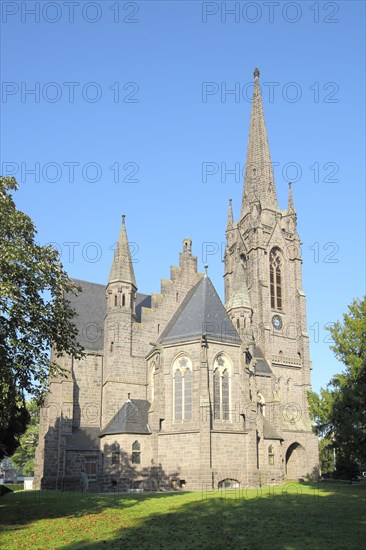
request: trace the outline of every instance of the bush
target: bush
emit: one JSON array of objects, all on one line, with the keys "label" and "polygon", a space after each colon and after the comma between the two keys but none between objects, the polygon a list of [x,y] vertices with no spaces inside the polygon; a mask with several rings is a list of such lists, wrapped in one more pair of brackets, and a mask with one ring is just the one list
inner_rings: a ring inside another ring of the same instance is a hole
[{"label": "bush", "polygon": [[24,490],[24,482],[19,482],[21,483],[11,484],[6,484],[2,486],[8,489],[9,490],[5,492],[12,492]]},{"label": "bush", "polygon": [[10,492],[12,492],[10,488],[4,485],[0,485],[0,497],[5,495],[6,494]]}]

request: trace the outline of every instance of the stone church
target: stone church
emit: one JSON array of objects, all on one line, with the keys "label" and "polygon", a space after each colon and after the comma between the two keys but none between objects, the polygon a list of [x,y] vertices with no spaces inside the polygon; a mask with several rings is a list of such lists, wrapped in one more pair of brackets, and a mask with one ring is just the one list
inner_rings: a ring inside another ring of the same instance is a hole
[{"label": "stone church", "polygon": [[50,390],[41,413],[39,442],[36,455],[36,485],[45,488],[78,487],[81,473],[85,471],[96,490],[167,489],[197,490],[227,487],[249,487],[311,477],[317,473],[318,461],[317,437],[312,433],[307,401],[311,367],[306,319],[306,300],[302,285],[302,263],[295,207],[290,184],[287,209],[281,210],[278,205],[263,110],[258,69],[254,71],[254,89],[240,218],[235,223],[230,200],[226,233],[227,244],[224,263],[225,305],[220,299],[207,273],[199,273],[190,238],[184,238],[178,266],[171,266],[169,280],[161,280],[161,293],[139,294],[131,258],[124,215],[107,286],[75,280],[84,291],[76,297],[67,295],[77,313],[76,323],[80,341],[87,355],[79,362],[65,355],[59,362],[67,374],[50,379]]}]

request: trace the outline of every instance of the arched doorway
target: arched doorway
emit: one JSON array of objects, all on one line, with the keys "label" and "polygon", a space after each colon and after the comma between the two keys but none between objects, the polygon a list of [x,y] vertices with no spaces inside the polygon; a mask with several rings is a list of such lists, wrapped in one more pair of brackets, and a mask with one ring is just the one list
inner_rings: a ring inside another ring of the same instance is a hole
[{"label": "arched doorway", "polygon": [[286,476],[288,480],[297,480],[300,478],[305,476],[307,472],[307,459],[306,452],[303,446],[297,442],[293,442],[288,448],[286,454]]},{"label": "arched doorway", "polygon": [[239,481],[229,478],[227,478],[218,482],[218,489],[223,489],[227,490],[240,489],[240,485]]}]

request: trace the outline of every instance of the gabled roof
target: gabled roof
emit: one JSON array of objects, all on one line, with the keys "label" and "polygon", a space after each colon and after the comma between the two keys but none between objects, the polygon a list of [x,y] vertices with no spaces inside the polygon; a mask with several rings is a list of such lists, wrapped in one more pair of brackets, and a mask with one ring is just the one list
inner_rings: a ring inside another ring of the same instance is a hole
[{"label": "gabled roof", "polygon": [[263,418],[263,433],[264,439],[283,440],[284,438],[278,434],[276,430],[264,416]]},{"label": "gabled roof", "polygon": [[103,346],[104,319],[106,311],[106,301],[105,286],[75,279],[73,279],[74,284],[82,288],[82,292],[76,296],[72,294],[66,294],[65,297],[70,303],[71,307],[76,311],[76,316],[73,321],[78,330],[78,334],[77,338],[78,342],[84,349],[93,351],[102,350]]},{"label": "gabled roof", "polygon": [[106,435],[127,433],[136,434],[151,434],[148,424],[148,413],[150,406],[150,402],[146,400],[133,399],[129,399],[122,407],[102,431],[99,436],[102,437]]},{"label": "gabled roof", "polygon": [[[75,310],[77,314],[74,320],[74,323],[78,329],[78,334],[77,338],[78,342],[85,349],[89,351],[97,351],[103,349],[104,333],[104,320],[106,313],[106,287],[104,285],[73,279],[74,283],[82,288],[82,292],[76,296],[72,294],[65,294],[65,298],[70,301],[70,304]],[[151,296],[145,294],[137,293],[135,305],[135,309],[138,322],[140,322],[141,316],[141,307],[151,307]]]},{"label": "gabled roof", "polygon": [[228,315],[210,279],[205,275],[187,294],[173,316],[160,336],[158,342],[165,344],[170,343],[177,343],[200,338],[205,335],[208,340],[212,340],[240,344],[241,340]]},{"label": "gabled roof", "polygon": [[273,373],[270,366],[268,362],[265,358],[263,353],[260,347],[255,345],[254,350],[254,355],[253,356],[256,363],[255,366],[255,374],[261,376],[265,376],[270,377]]}]

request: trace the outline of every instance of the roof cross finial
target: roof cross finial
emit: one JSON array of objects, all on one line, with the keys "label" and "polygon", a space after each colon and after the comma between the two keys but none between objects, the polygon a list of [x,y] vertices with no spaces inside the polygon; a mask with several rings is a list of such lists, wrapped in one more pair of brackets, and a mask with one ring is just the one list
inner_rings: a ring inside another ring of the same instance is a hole
[{"label": "roof cross finial", "polygon": [[254,76],[255,78],[259,78],[260,74],[259,69],[256,67],[254,71]]}]

